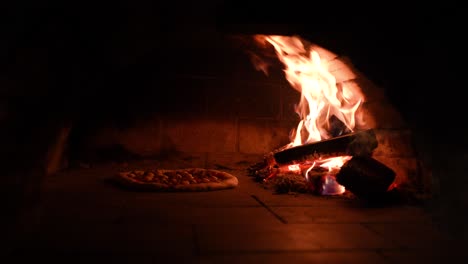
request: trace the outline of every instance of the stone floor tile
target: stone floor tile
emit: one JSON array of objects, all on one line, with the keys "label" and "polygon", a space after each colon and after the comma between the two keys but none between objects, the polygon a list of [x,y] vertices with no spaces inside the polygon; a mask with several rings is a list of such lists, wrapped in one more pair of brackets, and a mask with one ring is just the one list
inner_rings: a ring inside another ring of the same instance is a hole
[{"label": "stone floor tile", "polygon": [[423,222],[430,221],[430,218],[421,208],[405,206],[391,207],[371,208],[352,206],[338,206],[335,204],[331,204],[327,206],[325,203],[319,206],[301,207],[277,207],[269,206],[273,211],[284,219],[289,223],[370,223],[379,222],[383,223],[402,222]]},{"label": "stone floor tile", "polygon": [[137,224],[132,225],[124,224],[114,224],[110,223],[106,225],[102,224],[82,223],[78,222],[71,226],[59,225],[50,225],[44,224],[41,229],[29,243],[29,248],[46,251],[69,252],[74,252],[79,251],[91,253],[96,252],[114,252],[117,254],[133,254],[140,253],[144,254],[158,252],[170,252],[185,255],[191,255],[194,251],[194,232],[193,227],[189,225]]},{"label": "stone floor tile", "polygon": [[319,206],[329,206],[333,207],[338,206],[358,206],[361,204],[355,199],[353,199],[342,196],[318,196],[311,194],[296,193],[288,194],[276,194],[271,190],[259,191],[255,189],[262,189],[261,185],[258,185],[252,187],[252,195],[254,195],[265,204],[270,207],[296,207]]},{"label": "stone floor tile", "polygon": [[468,259],[467,255],[466,250],[453,248],[453,249],[438,250],[435,248],[431,250],[422,249],[424,250],[383,250],[381,253],[383,257],[387,259],[388,263],[403,264],[407,264],[422,263],[426,264],[447,263],[467,263]]},{"label": "stone floor tile", "polygon": [[61,264],[65,263],[70,264],[86,264],[103,263],[124,264],[137,263],[142,264],[159,263],[162,261],[166,263],[191,263],[186,261],[194,260],[193,256],[186,256],[174,254],[166,254],[163,252],[151,254],[145,254],[137,253],[131,254],[119,252],[93,251],[84,251],[79,249],[69,250],[47,249],[48,250],[25,249],[19,250],[6,257],[6,263],[29,263],[40,262],[52,264]]},{"label": "stone floor tile", "polygon": [[258,202],[249,195],[234,188],[235,189],[213,191],[209,192],[190,192],[168,193],[150,193],[152,192],[144,193],[135,193],[124,202],[129,208],[137,204],[147,204],[148,206],[155,205],[165,207],[169,206],[196,207],[253,207],[260,206]]},{"label": "stone floor tile", "polygon": [[160,223],[164,224],[169,223],[184,225],[201,224],[215,224],[236,225],[243,224],[247,225],[252,224],[275,225],[281,224],[281,221],[274,216],[269,211],[262,207],[238,207],[216,208],[173,207],[163,207],[157,205],[153,206],[137,206],[133,208],[127,208],[124,213],[122,222],[126,224],[139,224],[152,223],[156,224]]},{"label": "stone floor tile", "polygon": [[245,252],[303,250],[336,249],[366,249],[395,248],[396,245],[375,234],[359,224],[291,224],[261,225],[257,224],[237,225],[199,225],[196,229],[201,252]]},{"label": "stone floor tile", "polygon": [[438,231],[435,225],[429,222],[415,223],[403,223],[376,223],[364,224],[368,228],[385,239],[397,243],[401,248],[416,249],[436,249],[449,247],[455,242],[444,234]]},{"label": "stone floor tile", "polygon": [[256,264],[260,263],[277,264],[291,263],[298,264],[322,263],[333,264],[387,264],[386,260],[381,256],[375,252],[371,251],[346,251],[320,252],[316,251],[314,252],[279,252],[265,253],[261,252],[249,254],[210,255],[200,257],[200,264],[213,264],[217,263],[232,264],[240,263],[245,264]]},{"label": "stone floor tile", "polygon": [[[205,162],[209,157],[192,155],[182,163],[177,163],[173,160],[157,163],[153,160],[129,164],[111,164],[65,171],[47,179],[43,184],[44,191],[41,197],[41,215],[39,227],[32,240],[14,251],[13,257],[23,256],[25,260],[32,255],[37,260],[46,260],[50,263],[134,263],[282,263],[286,262],[303,263],[381,263],[383,259],[389,263],[417,263],[420,259],[430,264],[439,259],[451,259],[453,242],[440,234],[420,208],[405,206],[374,208],[365,207],[355,199],[339,196],[316,196],[308,194],[290,195],[286,194],[278,195],[264,188],[247,175],[241,164],[229,164],[229,156],[223,156],[224,162]],[[239,178],[239,186],[233,189],[209,192],[177,193],[134,192],[120,189],[109,183],[108,178],[120,170],[148,166],[174,166],[182,164],[198,164],[203,162],[214,168],[226,170]],[[220,166],[232,165],[232,170]],[[244,157],[239,156],[238,162],[244,161]]]}]

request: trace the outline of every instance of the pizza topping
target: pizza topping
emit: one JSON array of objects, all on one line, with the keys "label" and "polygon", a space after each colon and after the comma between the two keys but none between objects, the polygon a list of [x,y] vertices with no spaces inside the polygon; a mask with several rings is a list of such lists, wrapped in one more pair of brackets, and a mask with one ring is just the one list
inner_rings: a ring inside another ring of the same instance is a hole
[{"label": "pizza topping", "polygon": [[150,172],[146,173],[144,180],[145,178],[145,181],[152,181],[154,178],[154,173]]},{"label": "pizza topping", "polygon": [[125,174],[129,177],[142,182],[167,184],[176,185],[180,184],[185,185],[201,183],[220,182],[216,176],[212,176],[206,175],[206,173],[195,170],[175,170],[171,171],[151,170],[146,171],[140,170],[133,170]]},{"label": "pizza topping", "polygon": [[155,190],[177,190],[194,191],[211,190],[231,188],[237,186],[238,182],[236,177],[227,173],[215,170],[211,170],[198,168],[194,168],[190,169],[168,170],[140,170],[133,170],[125,172],[121,172],[117,174],[117,178],[121,183],[128,184],[135,187],[141,186],[145,188],[149,188]]},{"label": "pizza topping", "polygon": [[138,176],[141,176],[145,174],[145,171],[139,170],[135,170],[132,172]]}]

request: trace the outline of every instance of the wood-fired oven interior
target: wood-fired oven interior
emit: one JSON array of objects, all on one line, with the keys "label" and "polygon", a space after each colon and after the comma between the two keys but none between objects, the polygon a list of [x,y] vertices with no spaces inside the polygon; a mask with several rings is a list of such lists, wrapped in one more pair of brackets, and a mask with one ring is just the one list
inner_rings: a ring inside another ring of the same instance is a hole
[{"label": "wood-fired oven interior", "polygon": [[[261,156],[290,142],[290,130],[299,123],[294,108],[301,96],[287,81],[280,63],[272,67],[268,76],[255,69],[248,52],[254,34],[298,36],[336,54],[341,62],[355,72],[339,81],[359,84],[366,97],[364,107],[379,144],[373,155],[396,172],[398,184],[410,184],[415,191],[424,195],[427,206],[450,226],[454,224],[460,229],[462,220],[453,220],[467,201],[462,189],[466,184],[461,171],[445,162],[444,153],[452,153],[461,164],[465,155],[460,146],[433,145],[436,128],[442,121],[435,121],[432,113],[439,103],[427,101],[428,90],[444,88],[452,70],[444,68],[451,57],[447,50],[452,42],[428,41],[436,34],[426,28],[426,20],[412,17],[410,10],[402,15],[400,23],[386,24],[392,17],[362,12],[347,15],[346,11],[314,17],[311,22],[287,19],[291,14],[275,20],[266,14],[261,15],[247,8],[234,5],[206,5],[194,14],[184,11],[170,15],[157,8],[151,11],[149,2],[110,13],[90,10],[69,14],[61,9],[47,9],[37,12],[15,8],[11,17],[15,28],[6,33],[1,76],[0,121],[2,125],[2,160],[7,161],[1,199],[11,215],[18,215],[18,208],[28,208],[40,194],[40,184],[57,171],[98,163],[200,156],[222,157],[234,153]],[[231,14],[238,11],[248,17],[243,19]],[[434,50],[440,50],[438,57],[433,54]],[[441,137],[449,132],[443,129]],[[25,14],[18,18],[17,12]]]}]

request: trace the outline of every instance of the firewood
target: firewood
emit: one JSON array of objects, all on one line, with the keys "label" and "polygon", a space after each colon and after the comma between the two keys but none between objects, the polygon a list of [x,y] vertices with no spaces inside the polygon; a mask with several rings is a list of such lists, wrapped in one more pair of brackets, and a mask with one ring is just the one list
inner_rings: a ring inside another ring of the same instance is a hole
[{"label": "firewood", "polygon": [[370,129],[339,136],[329,139],[285,149],[278,151],[273,154],[274,160],[279,164],[286,164],[309,159],[314,159],[318,157],[330,156],[341,156],[345,155],[356,156],[371,156],[373,151],[378,145],[374,131]]},{"label": "firewood", "polygon": [[254,177],[256,181],[260,182],[267,178],[272,176],[274,174],[278,173],[278,167],[276,163],[273,159],[273,157],[272,153],[268,153],[270,154],[265,155],[262,161],[259,162],[252,165],[247,168],[248,175]]},{"label": "firewood", "polygon": [[358,197],[369,200],[382,197],[387,191],[392,183],[394,182],[396,174],[393,170],[377,160],[371,157],[359,156],[354,156],[342,166],[336,177],[337,182]]},{"label": "firewood", "polygon": [[263,182],[264,186],[268,188],[273,189],[275,193],[279,194],[290,193],[306,193],[313,192],[313,187],[311,183],[304,178],[301,174],[293,173],[280,173],[269,179]]}]

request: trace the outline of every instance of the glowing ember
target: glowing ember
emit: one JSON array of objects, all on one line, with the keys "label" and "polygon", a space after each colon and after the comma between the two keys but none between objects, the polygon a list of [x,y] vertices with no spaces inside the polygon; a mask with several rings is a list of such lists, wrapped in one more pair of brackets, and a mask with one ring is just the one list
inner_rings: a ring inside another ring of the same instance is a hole
[{"label": "glowing ember", "polygon": [[394,182],[395,183],[392,183],[389,187],[387,191],[393,190],[394,189],[398,187],[398,184]]},{"label": "glowing ember", "polygon": [[335,157],[324,159],[319,161],[320,163],[320,167],[328,168],[330,172],[334,169],[338,169],[342,167],[344,163],[352,158],[351,156],[337,156],[339,157]]},{"label": "glowing ember", "polygon": [[337,183],[335,177],[331,175],[327,174],[325,177],[325,181],[322,186],[322,195],[334,195],[341,194],[345,192],[345,187]]},{"label": "glowing ember", "polygon": [[345,187],[336,182],[335,176],[333,175],[333,171],[337,172],[343,165],[344,163],[352,158],[351,156],[339,156],[325,159],[320,159],[315,161],[311,167],[306,171],[306,179],[309,180],[308,175],[309,171],[313,169],[317,165],[324,168],[328,168],[329,173],[326,174],[324,183],[322,185],[322,190],[321,195],[332,195],[341,194],[345,192]]},{"label": "glowing ember", "polygon": [[300,172],[301,169],[300,168],[299,164],[292,164],[294,165],[289,165],[288,168],[289,171],[296,172]]}]

